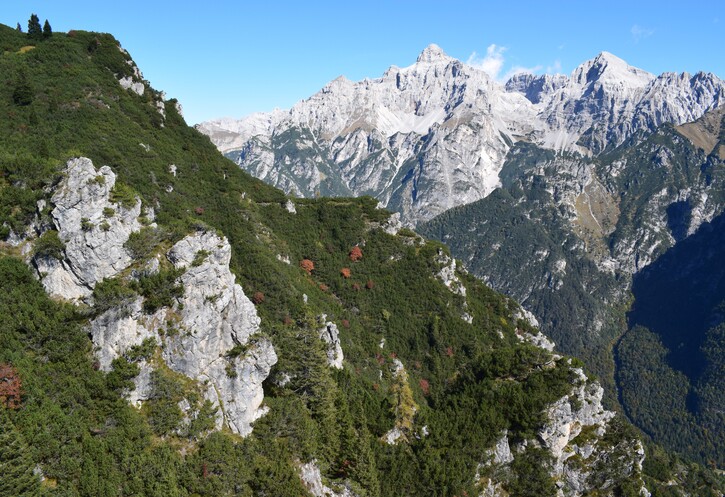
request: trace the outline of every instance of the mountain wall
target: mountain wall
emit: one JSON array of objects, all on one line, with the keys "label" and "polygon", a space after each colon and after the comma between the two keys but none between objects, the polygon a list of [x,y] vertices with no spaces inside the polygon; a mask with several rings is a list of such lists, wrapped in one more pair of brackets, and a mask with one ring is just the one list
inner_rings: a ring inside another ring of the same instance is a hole
[{"label": "mountain wall", "polygon": [[619,145],[639,132],[650,132],[664,123],[680,124],[693,121],[725,102],[725,83],[712,74],[667,73],[657,76],[631,66],[606,51],[577,67],[570,76],[519,74],[502,85],[481,70],[447,56],[440,48],[432,44],[421,53],[415,64],[405,68],[390,67],[381,78],[352,82],[341,76],[308,99],[299,102],[288,111],[252,115],[240,120],[222,119],[197,125],[226,155],[251,174],[297,196],[334,195],[372,195],[388,208],[401,213],[409,226],[430,219],[448,209],[484,198],[500,185],[499,173],[514,143],[533,143],[548,149],[596,155]]}]

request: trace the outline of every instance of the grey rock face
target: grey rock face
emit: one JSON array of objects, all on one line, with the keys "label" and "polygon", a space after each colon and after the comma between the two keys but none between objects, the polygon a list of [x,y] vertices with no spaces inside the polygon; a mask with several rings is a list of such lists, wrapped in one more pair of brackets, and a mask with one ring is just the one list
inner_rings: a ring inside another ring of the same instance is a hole
[{"label": "grey rock face", "polygon": [[135,93],[140,96],[144,93],[145,89],[145,85],[140,82],[135,82],[131,75],[123,78],[119,79],[119,83],[122,88],[133,91]]},{"label": "grey rock face", "polygon": [[327,486],[323,483],[321,472],[316,460],[313,460],[307,463],[299,463],[298,468],[300,478],[307,489],[313,497],[357,497],[349,488],[345,487],[334,489]]},{"label": "grey rock face", "polygon": [[327,351],[328,365],[336,369],[342,369],[344,356],[339,337],[339,331],[336,324],[328,321],[324,324],[323,328],[319,331],[320,337],[327,345]]},{"label": "grey rock face", "polygon": [[[259,318],[253,305],[235,279],[228,266],[231,255],[231,248],[226,240],[212,233],[200,233],[183,238],[167,254],[168,259],[178,268],[186,270],[179,280],[184,288],[184,296],[170,308],[162,308],[152,315],[143,314],[142,297],[122,309],[111,309],[91,322],[91,333],[101,368],[110,371],[112,361],[148,338],[154,339],[162,348],[161,359],[173,370],[195,380],[201,385],[207,399],[218,408],[217,428],[225,424],[234,432],[244,436],[251,432],[251,423],[264,414],[262,382],[266,379],[278,358],[271,343],[267,339],[250,340],[259,330]],[[130,392],[130,400],[137,403],[149,398],[150,390],[149,374],[153,366],[142,362],[141,373],[136,379],[136,390]],[[160,333],[170,321],[180,331],[161,340]],[[235,347],[242,348],[245,352],[232,356],[228,353]]]},{"label": "grey rock face", "polygon": [[[580,369],[574,369],[578,376],[573,385],[571,392],[549,407],[547,411],[548,421],[539,432],[537,439],[529,440],[512,448],[506,431],[488,453],[487,459],[479,466],[477,478],[483,490],[481,495],[494,497],[508,495],[504,487],[508,478],[512,477],[509,467],[512,462],[530,447],[540,447],[546,449],[554,459],[550,470],[552,478],[556,481],[558,497],[571,497],[584,495],[595,487],[607,494],[607,488],[614,482],[631,475],[635,477],[641,473],[644,454],[640,440],[633,439],[620,440],[613,446],[603,438],[616,414],[604,409],[601,403],[603,390],[597,383],[589,381]],[[649,495],[646,488],[642,486],[641,495]],[[597,478],[596,484],[591,478]]]},{"label": "grey rock face", "polygon": [[[246,296],[229,269],[231,250],[228,241],[208,232],[185,237],[168,252],[168,257],[175,267],[187,269],[179,279],[186,291],[174,313],[180,317],[178,324],[182,332],[165,340],[162,356],[170,368],[207,385],[207,398],[220,408],[224,420],[232,431],[244,436],[251,432],[251,423],[267,411],[261,407],[263,399],[262,383],[278,359],[271,343],[264,338],[251,343],[250,338],[259,331],[259,319],[253,304]],[[246,347],[246,352],[235,358],[227,355],[235,346]],[[201,263],[193,263],[205,254]]]},{"label": "grey rock face", "polygon": [[[197,381],[205,392],[206,398],[219,408],[217,426],[225,424],[235,433],[246,435],[251,432],[251,423],[264,414],[262,383],[278,359],[272,345],[267,339],[252,339],[259,330],[260,320],[252,303],[246,296],[229,268],[231,249],[227,240],[211,232],[189,235],[170,249],[166,257],[173,266],[184,271],[177,282],[184,287],[184,295],[170,307],[162,308],[151,315],[144,313],[142,296],[120,307],[110,309],[91,321],[89,326],[100,368],[109,372],[113,361],[149,338],[162,347],[161,359],[173,370]],[[110,193],[115,183],[115,175],[107,166],[96,170],[90,160],[81,158],[69,161],[65,177],[52,197],[55,207],[51,214],[65,248],[62,258],[36,258],[35,262],[46,290],[51,295],[72,301],[88,298],[96,284],[104,278],[117,277],[133,262],[123,245],[131,233],[140,229],[141,201],[129,209],[110,201]],[[135,380],[136,389],[129,393],[129,400],[136,404],[148,399],[152,389],[150,373],[157,365],[154,360],[139,362],[141,372]],[[142,268],[131,271],[133,277],[159,272],[161,263],[154,257]],[[160,338],[168,323],[172,323],[180,332]]]},{"label": "grey rock face", "polygon": [[239,121],[224,119],[198,125],[225,154],[250,173],[295,195],[374,195],[388,208],[401,213],[406,224],[415,225],[448,209],[486,197],[499,185],[499,174],[511,146],[519,141],[532,142],[549,149],[575,151],[585,155],[598,154],[619,144],[640,131],[652,131],[662,123],[686,123],[725,103],[725,83],[712,74],[666,74],[656,77],[605,52],[579,66],[570,76],[518,74],[504,85],[492,80],[485,72],[447,56],[438,46],[431,45],[407,68],[390,67],[381,78],[352,82],[341,76],[308,99],[300,102],[288,111],[252,115]]},{"label": "grey rock face", "polygon": [[574,453],[564,454],[565,449],[581,432],[583,427],[593,427],[600,436],[604,434],[608,421],[614,417],[614,413],[604,409],[601,403],[603,395],[603,388],[595,383],[587,383],[587,378],[579,368],[575,370],[579,375],[579,381],[570,394],[562,398],[550,407],[547,414],[550,421],[539,433],[540,439],[556,459],[555,469]]},{"label": "grey rock face", "polygon": [[[95,349],[95,354],[103,371],[110,371],[112,361],[127,352],[132,346],[141,344],[144,340],[150,338],[160,343],[155,323],[162,316],[155,316],[156,319],[145,319],[142,308],[143,299],[139,297],[129,305],[119,308],[112,308],[90,322],[90,331]],[[150,325],[145,325],[148,320]]]},{"label": "grey rock face", "polygon": [[[599,384],[589,381],[580,369],[575,369],[579,376],[579,380],[572,391],[549,408],[548,413],[550,422],[539,432],[540,442],[547,448],[554,458],[552,476],[557,480],[558,496],[568,496],[581,495],[591,488],[590,476],[604,466],[614,476],[620,478],[641,473],[644,452],[640,441],[636,439],[624,440],[613,446],[607,444],[603,438],[615,414],[604,409],[601,403],[603,390]],[[597,476],[603,480],[598,488],[605,490],[615,478],[604,478]],[[646,488],[642,485],[640,494],[648,495]],[[618,460],[617,465],[608,462]]]},{"label": "grey rock face", "polygon": [[[141,214],[141,200],[137,201],[133,207],[127,208],[110,200],[110,193],[115,184],[116,177],[109,167],[104,166],[97,170],[88,158],[76,158],[68,162],[65,177],[52,197],[52,201],[55,206],[51,213],[55,227],[58,231],[60,239],[65,243],[65,257],[60,261],[44,258],[35,261],[39,272],[43,275],[41,280],[46,290],[50,295],[73,301],[89,296],[95,284],[104,278],[116,275],[131,263],[131,258],[123,246],[131,233],[141,228],[138,218]],[[114,212],[111,216],[105,215],[109,212]]]}]

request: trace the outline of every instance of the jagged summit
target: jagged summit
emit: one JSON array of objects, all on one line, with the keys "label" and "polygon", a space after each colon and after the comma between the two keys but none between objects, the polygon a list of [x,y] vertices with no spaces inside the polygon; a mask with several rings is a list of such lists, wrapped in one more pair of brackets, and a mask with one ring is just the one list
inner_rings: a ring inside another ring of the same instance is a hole
[{"label": "jagged summit", "polygon": [[[412,225],[433,217],[450,208],[483,198],[500,185],[499,174],[510,148],[518,141],[527,141],[549,149],[595,155],[620,144],[639,131],[651,131],[665,122],[677,124],[696,120],[707,111],[725,103],[725,83],[714,75],[657,77],[605,51],[575,68],[571,75],[517,75],[503,85],[478,68],[449,56],[434,43],[422,51],[414,64],[404,68],[392,66],[379,78],[360,81],[335,80],[321,91],[294,106],[289,113],[235,127],[213,121],[201,124],[197,129],[209,135],[219,149],[252,174],[297,195],[374,195],[388,208],[401,212],[404,221]],[[279,137],[286,133],[300,138],[282,144]]]},{"label": "jagged summit", "polygon": [[594,58],[583,63],[572,72],[571,78],[576,83],[582,85],[597,81],[607,81],[619,84],[621,86],[639,87],[644,86],[654,79],[655,76],[641,69],[631,66],[624,60],[606,51],[602,51]]},{"label": "jagged summit", "polygon": [[430,44],[424,49],[418,57],[416,63],[433,63],[452,59],[436,44]]}]

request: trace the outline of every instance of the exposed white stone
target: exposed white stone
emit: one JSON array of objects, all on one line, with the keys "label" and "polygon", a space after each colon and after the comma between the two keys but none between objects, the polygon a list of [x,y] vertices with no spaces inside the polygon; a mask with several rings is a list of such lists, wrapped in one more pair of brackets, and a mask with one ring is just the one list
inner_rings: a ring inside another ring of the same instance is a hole
[{"label": "exposed white stone", "polygon": [[519,319],[523,319],[527,321],[531,326],[537,328],[540,326],[538,321],[535,316],[531,312],[527,310],[522,307],[521,306],[514,315],[514,319],[518,320]]},{"label": "exposed white stone", "polygon": [[[108,310],[90,323],[90,330],[101,369],[109,371],[113,360],[150,337],[162,347],[161,359],[173,370],[196,380],[203,390],[205,398],[218,408],[217,428],[225,424],[234,432],[244,436],[251,432],[251,423],[264,414],[262,382],[267,378],[278,358],[271,343],[265,339],[250,340],[259,330],[259,319],[254,306],[246,296],[229,269],[231,249],[227,240],[210,231],[188,236],[177,243],[169,250],[167,257],[172,264],[183,272],[178,281],[184,287],[184,295],[170,307],[157,310],[153,315],[144,315],[142,297],[121,307]],[[129,393],[129,400],[137,404],[149,397],[151,387],[150,376],[152,369],[150,364],[140,361],[141,372],[135,380],[136,389]],[[161,262],[154,257],[136,277],[157,272]],[[159,336],[170,321],[178,331],[172,334],[166,333],[162,343]],[[233,357],[228,354],[236,346],[242,348],[240,356]]]},{"label": "exposed white stone", "polygon": [[[555,343],[541,331],[535,334],[523,331],[517,329],[516,336],[520,341],[530,343],[538,347],[546,350],[550,352],[553,352],[555,348]],[[520,308],[513,316],[514,319],[524,319],[534,326],[538,326],[538,322],[532,313],[522,308]],[[553,357],[557,358],[560,356],[555,356]]]},{"label": "exposed white stone", "polygon": [[395,235],[402,229],[403,225],[400,218],[400,213],[394,212],[383,225],[383,231],[390,235]]},{"label": "exposed white stone", "polygon": [[512,454],[508,440],[508,435],[506,430],[504,430],[503,434],[496,443],[495,447],[491,453],[491,462],[494,464],[508,464],[514,460],[513,454]]},{"label": "exposed white stone", "polygon": [[[251,423],[267,411],[262,407],[263,395],[262,383],[278,359],[271,343],[263,338],[250,343],[250,337],[258,332],[260,320],[252,303],[246,296],[229,269],[231,250],[228,241],[211,232],[205,232],[185,237],[168,252],[168,257],[175,267],[186,269],[180,279],[185,291],[175,312],[179,317],[179,326],[183,331],[175,336],[166,338],[162,356],[170,368],[207,385],[207,398],[220,407],[224,420],[232,431],[244,436],[251,432]],[[245,354],[237,358],[225,357],[235,345],[248,347]],[[206,256],[200,264],[192,264],[200,253]]]},{"label": "exposed white stone", "polygon": [[[162,92],[159,99],[155,101],[155,106],[157,110],[157,111],[162,117],[164,119],[166,118],[165,105],[164,100],[166,95]],[[163,123],[161,125],[163,128]]]},{"label": "exposed white stone", "polygon": [[333,489],[323,484],[321,472],[315,459],[305,464],[298,463],[299,476],[308,492],[315,497],[357,497],[349,487],[340,485],[338,489]]},{"label": "exposed white stone", "polygon": [[143,360],[138,363],[139,369],[139,374],[133,379],[134,385],[134,389],[126,393],[126,397],[130,403],[137,407],[141,406],[142,402],[151,398],[153,388],[151,378],[151,374],[153,371],[153,366],[145,360]]},{"label": "exposed white stone", "polygon": [[401,439],[405,441],[405,436],[403,432],[400,428],[396,426],[390,430],[383,436],[383,440],[389,445],[396,445]]},{"label": "exposed white stone", "polygon": [[337,369],[342,369],[344,356],[339,337],[339,331],[336,324],[329,321],[324,324],[323,328],[319,330],[319,336],[327,345],[327,357],[328,365]]},{"label": "exposed white stone", "polygon": [[[110,201],[110,193],[115,184],[116,177],[109,167],[104,166],[97,170],[88,158],[75,158],[67,163],[65,176],[51,198],[55,206],[51,213],[52,219],[61,239],[65,244],[65,257],[60,261],[43,257],[35,261],[38,271],[43,276],[41,280],[47,292],[51,295],[74,301],[89,296],[95,284],[105,278],[116,275],[131,263],[131,257],[123,246],[132,232],[137,231],[143,226],[137,221],[141,213],[141,201],[137,200],[133,207],[127,208]],[[109,217],[104,214],[104,209],[113,209],[114,215]]]},{"label": "exposed white stone", "polygon": [[442,283],[454,293],[463,297],[466,297],[466,288],[456,274],[456,261],[439,249],[435,261],[441,266],[437,276]]},{"label": "exposed white stone", "polygon": [[[539,432],[537,440],[525,440],[511,449],[506,432],[498,439],[494,447],[488,450],[485,459],[478,467],[476,478],[482,488],[481,496],[509,496],[504,487],[507,480],[513,476],[510,470],[511,462],[532,447],[540,447],[548,451],[554,459],[550,472],[557,486],[557,497],[573,497],[585,495],[592,489],[588,479],[593,470],[599,471],[610,466],[608,462],[614,458],[624,463],[621,468],[615,470],[614,478],[620,478],[640,471],[644,454],[639,440],[620,440],[614,447],[601,441],[614,414],[604,409],[601,403],[603,390],[599,384],[589,382],[581,369],[573,369],[577,376],[573,383],[571,392],[547,408],[548,421]],[[582,440],[577,438],[585,428],[588,433]],[[646,488],[642,487],[641,495],[648,495]],[[608,480],[604,487],[611,485],[613,480]]]},{"label": "exposed white stone", "polygon": [[[96,358],[98,359],[101,371],[110,371],[112,361],[126,353],[132,346],[141,344],[145,340],[149,338],[160,344],[156,327],[153,323],[158,322],[159,316],[152,317],[147,320],[143,313],[143,298],[139,297],[132,302],[119,308],[112,308],[90,322],[90,332],[94,346]],[[152,324],[148,327],[144,324],[148,321]]]},{"label": "exposed white stone", "polygon": [[134,81],[134,77],[128,76],[119,79],[119,83],[122,88],[133,91],[135,93],[140,96],[144,95],[145,90],[145,86],[143,83]]},{"label": "exposed white stone", "polygon": [[289,213],[296,214],[297,210],[296,212],[295,204],[291,201],[289,198],[285,204],[285,208]]},{"label": "exposed white stone", "polygon": [[397,377],[401,375],[406,375],[406,373],[405,368],[403,364],[399,359],[395,358],[393,360],[392,368],[391,366],[392,372],[394,377]]}]

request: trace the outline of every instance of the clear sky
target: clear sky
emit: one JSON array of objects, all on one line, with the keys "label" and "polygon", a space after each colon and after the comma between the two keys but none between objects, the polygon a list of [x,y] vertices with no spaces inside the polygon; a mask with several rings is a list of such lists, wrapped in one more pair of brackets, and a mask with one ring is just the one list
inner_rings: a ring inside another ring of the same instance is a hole
[{"label": "clear sky", "polygon": [[330,1],[134,0],[0,0],[0,23],[26,28],[31,12],[48,21],[56,32],[80,29],[112,33],[131,54],[152,86],[181,101],[188,124],[218,117],[241,117],[250,113],[288,107],[311,95],[340,74],[353,80],[378,77],[391,65],[409,66],[429,43],[436,43],[452,57],[481,64],[502,78],[516,68],[528,68],[538,72],[570,73],[576,66],[605,49],[638,67],[657,74],[665,71],[712,72],[725,79],[725,0],[673,0],[533,1],[521,0],[485,1],[427,0],[405,1]]}]

